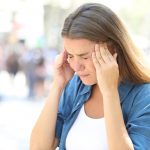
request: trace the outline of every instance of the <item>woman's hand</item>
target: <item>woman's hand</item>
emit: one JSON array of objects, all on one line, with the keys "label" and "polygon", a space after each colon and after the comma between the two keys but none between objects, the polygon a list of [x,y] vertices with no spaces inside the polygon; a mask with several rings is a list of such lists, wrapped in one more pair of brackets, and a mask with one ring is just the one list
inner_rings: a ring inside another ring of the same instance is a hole
[{"label": "woman's hand", "polygon": [[106,43],[95,44],[95,50],[92,54],[92,57],[94,65],[96,69],[97,83],[102,93],[106,92],[113,91],[113,90],[118,88],[119,72],[118,66],[116,58],[117,58],[117,53],[115,53],[112,55],[109,51]]},{"label": "woman's hand", "polygon": [[54,67],[54,81],[58,83],[59,85],[64,87],[73,76],[74,72],[71,68],[68,62],[67,61],[67,54],[65,50],[62,52],[57,56],[56,57]]}]

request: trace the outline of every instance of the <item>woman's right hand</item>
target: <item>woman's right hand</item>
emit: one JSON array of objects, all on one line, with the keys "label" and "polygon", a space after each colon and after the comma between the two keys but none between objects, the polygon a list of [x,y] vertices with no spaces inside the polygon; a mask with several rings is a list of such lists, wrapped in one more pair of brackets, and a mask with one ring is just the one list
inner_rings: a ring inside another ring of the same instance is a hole
[{"label": "woman's right hand", "polygon": [[66,86],[66,85],[71,78],[73,77],[74,73],[73,69],[71,68],[67,60],[67,56],[68,57],[66,52],[65,50],[62,52],[57,56],[56,57],[54,67],[54,82],[56,82],[58,84],[63,87]]}]

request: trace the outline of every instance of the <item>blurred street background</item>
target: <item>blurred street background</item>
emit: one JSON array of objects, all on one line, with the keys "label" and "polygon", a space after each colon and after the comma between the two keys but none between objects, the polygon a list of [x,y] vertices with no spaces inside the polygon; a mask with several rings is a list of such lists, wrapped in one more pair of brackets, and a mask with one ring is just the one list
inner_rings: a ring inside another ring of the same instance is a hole
[{"label": "blurred street background", "polygon": [[79,0],[81,1],[73,0],[0,0],[0,150],[29,150],[29,142],[31,131],[48,95],[53,77],[53,65],[55,57],[62,49],[62,40],[60,35],[64,19],[69,13],[80,5],[87,2],[95,2],[105,4],[113,10],[120,16],[127,27],[136,44],[144,51],[144,52],[149,60],[150,57],[150,0],[127,0],[123,1],[117,0]]}]

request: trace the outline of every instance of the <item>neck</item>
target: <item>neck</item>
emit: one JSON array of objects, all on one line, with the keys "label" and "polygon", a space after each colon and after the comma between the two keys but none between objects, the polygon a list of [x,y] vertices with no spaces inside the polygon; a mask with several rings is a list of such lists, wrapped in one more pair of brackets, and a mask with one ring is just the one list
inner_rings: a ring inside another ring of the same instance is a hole
[{"label": "neck", "polygon": [[102,98],[102,95],[98,85],[96,83],[94,86],[93,84],[92,93],[92,97],[96,97],[94,99],[96,100],[98,98]]}]

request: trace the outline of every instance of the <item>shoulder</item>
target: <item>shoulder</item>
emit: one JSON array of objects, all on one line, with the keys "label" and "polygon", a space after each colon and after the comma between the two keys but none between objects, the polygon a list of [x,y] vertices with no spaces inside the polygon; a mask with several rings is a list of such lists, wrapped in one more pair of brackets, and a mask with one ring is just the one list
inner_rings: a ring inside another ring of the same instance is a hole
[{"label": "shoulder", "polygon": [[150,103],[150,83],[144,83],[146,84],[142,84],[134,85],[133,91],[132,92],[134,93],[132,93],[134,97],[135,101],[133,102],[136,104],[140,102],[147,104]]},{"label": "shoulder", "polygon": [[141,84],[137,84],[126,82],[128,83],[121,83],[119,87],[119,93],[121,98],[121,102],[122,102],[126,101],[130,99],[130,101],[133,100],[140,101],[145,99],[147,99],[145,98],[150,96],[150,83]]},{"label": "shoulder", "polygon": [[138,117],[138,116],[147,113],[145,112],[150,112],[150,83],[142,84],[126,83],[124,83],[120,85],[119,90],[120,97],[122,109],[125,121],[127,121],[127,117],[129,120],[130,116],[131,118]]},{"label": "shoulder", "polygon": [[[150,98],[150,84],[148,83],[144,84],[134,84],[126,99],[126,104],[124,108],[125,108],[127,113],[126,121],[126,126],[129,134],[134,144],[135,148],[145,149],[148,149],[150,145],[149,141],[150,137]],[[144,144],[144,148],[143,147]]]},{"label": "shoulder", "polygon": [[147,113],[149,113],[150,115],[150,83],[146,83],[144,84],[131,84],[129,90],[124,99],[122,106],[124,110],[125,110],[127,114],[128,112],[128,117],[135,118],[136,118]]},{"label": "shoulder", "polygon": [[138,111],[142,113],[145,113],[149,111],[150,113],[150,85],[148,82],[147,84],[135,85],[135,89],[134,87],[133,92],[135,92],[133,104],[132,109],[133,107],[135,111]]}]

